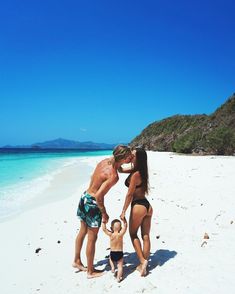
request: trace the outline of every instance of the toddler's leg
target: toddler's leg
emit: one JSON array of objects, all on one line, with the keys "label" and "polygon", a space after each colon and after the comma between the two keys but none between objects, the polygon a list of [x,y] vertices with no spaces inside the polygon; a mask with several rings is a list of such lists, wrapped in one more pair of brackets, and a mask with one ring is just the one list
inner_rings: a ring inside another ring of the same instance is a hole
[{"label": "toddler's leg", "polygon": [[123,258],[121,258],[117,263],[118,272],[117,273],[117,281],[120,282],[121,282],[121,281],[123,278]]},{"label": "toddler's leg", "polygon": [[113,262],[109,256],[109,261],[111,268],[112,273],[116,272],[115,271],[115,266]]}]

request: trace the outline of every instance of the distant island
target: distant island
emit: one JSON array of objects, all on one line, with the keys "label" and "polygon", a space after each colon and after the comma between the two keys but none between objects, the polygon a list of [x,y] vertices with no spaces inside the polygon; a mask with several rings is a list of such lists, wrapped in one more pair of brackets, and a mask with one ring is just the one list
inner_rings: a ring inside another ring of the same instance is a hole
[{"label": "distant island", "polygon": [[159,151],[170,151],[180,153],[208,154],[225,155],[235,155],[235,92],[230,98],[213,113],[210,115],[203,114],[199,115],[176,115],[153,123],[147,126],[137,137],[132,140],[130,144],[132,147],[141,146],[148,150]]},{"label": "distant island", "polygon": [[42,149],[69,149],[90,150],[110,150],[114,148],[117,144],[97,143],[91,141],[81,142],[59,138],[57,139],[40,143],[36,143],[29,145],[19,145],[15,146],[7,145],[0,148],[7,149],[19,148],[23,149],[23,148],[39,150]]}]

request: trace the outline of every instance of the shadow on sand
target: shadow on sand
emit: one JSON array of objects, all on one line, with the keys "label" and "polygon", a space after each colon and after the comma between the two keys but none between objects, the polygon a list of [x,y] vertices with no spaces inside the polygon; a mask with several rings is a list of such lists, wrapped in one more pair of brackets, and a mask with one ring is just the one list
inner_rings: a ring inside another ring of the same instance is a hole
[{"label": "shadow on sand", "polygon": [[[154,253],[150,253],[147,271],[147,274],[151,274],[152,271],[158,266],[162,266],[169,260],[173,258],[177,255],[177,252],[163,249],[159,249]],[[137,266],[139,265],[139,262],[136,253],[131,253],[125,252],[124,255],[124,269],[123,267],[124,274],[123,279],[124,279],[129,275],[135,271]],[[104,271],[105,270],[107,271],[110,270],[109,260],[109,256],[107,256],[102,260],[96,263],[95,266],[96,267],[105,265]]]}]

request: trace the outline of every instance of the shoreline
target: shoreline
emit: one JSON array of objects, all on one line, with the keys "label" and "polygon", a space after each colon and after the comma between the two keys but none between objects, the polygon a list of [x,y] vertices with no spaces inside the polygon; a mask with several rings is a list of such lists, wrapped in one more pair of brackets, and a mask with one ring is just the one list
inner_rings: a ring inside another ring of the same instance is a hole
[{"label": "shoreline", "polygon": [[[192,294],[205,293],[232,292],[235,286],[233,275],[235,263],[235,254],[233,248],[235,244],[235,198],[235,186],[234,181],[235,157],[219,157],[213,158],[188,156],[184,157],[169,153],[148,152],[150,184],[151,189],[148,198],[154,210],[151,231],[151,252],[148,269],[149,274],[142,279],[134,269],[138,262],[128,233],[124,237],[124,280],[118,284],[115,280],[108,266],[109,240],[105,234],[100,230],[97,242],[94,262],[98,269],[107,269],[106,274],[99,278],[90,280],[86,278],[86,273],[78,272],[71,266],[73,259],[75,238],[79,228],[80,223],[76,216],[76,209],[81,193],[86,187],[89,177],[66,198],[26,211],[14,218],[0,224],[1,244],[0,257],[2,264],[0,274],[3,281],[2,290],[4,294],[23,294],[38,293],[47,294],[82,293],[88,292],[93,294],[102,293],[156,293],[163,294],[167,293]],[[123,183],[127,175],[120,174],[119,182],[111,189],[105,198],[105,205],[110,218],[109,225],[112,219],[119,217],[127,190]],[[82,162],[91,168],[104,157],[97,156],[92,158],[84,158]],[[85,248],[82,250],[82,260],[86,265]],[[209,239],[204,239],[205,232],[209,235]],[[37,248],[42,249],[35,254]]]},{"label": "shoreline", "polygon": [[[27,187],[23,191],[27,195],[22,200],[22,196],[13,200],[13,204],[14,202],[16,207],[12,206],[12,211],[7,212],[6,215],[2,214],[0,218],[0,223],[5,222],[11,219],[16,217],[25,212],[32,209],[36,209],[41,206],[47,205],[47,204],[71,197],[71,195],[76,192],[78,187],[89,181],[89,177],[92,170],[92,163],[89,163],[89,157],[83,156],[85,157],[70,158],[66,161],[62,162],[60,166],[57,166],[55,170],[50,172],[44,176],[39,178],[37,177],[27,183]],[[4,199],[1,199],[2,203],[2,207],[4,204]],[[40,183],[43,186],[39,186]],[[1,208],[3,211],[4,207]],[[29,196],[30,192],[32,194]]]}]

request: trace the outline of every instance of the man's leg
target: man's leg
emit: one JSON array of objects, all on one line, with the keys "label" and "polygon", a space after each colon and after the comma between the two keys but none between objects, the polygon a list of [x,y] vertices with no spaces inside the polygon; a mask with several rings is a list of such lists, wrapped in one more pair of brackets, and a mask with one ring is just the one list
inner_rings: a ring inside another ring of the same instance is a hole
[{"label": "man's leg", "polygon": [[87,278],[94,278],[103,275],[103,271],[95,270],[94,267],[93,263],[94,263],[95,250],[95,246],[99,229],[100,228],[92,228],[88,227],[88,237],[86,250],[87,262]]},{"label": "man's leg", "polygon": [[74,261],[72,265],[73,265],[73,267],[77,268],[82,271],[86,271],[88,269],[82,264],[81,259],[81,251],[84,239],[87,233],[87,226],[85,222],[83,221],[81,221],[81,224],[79,232],[76,238],[75,245],[75,254]]}]

